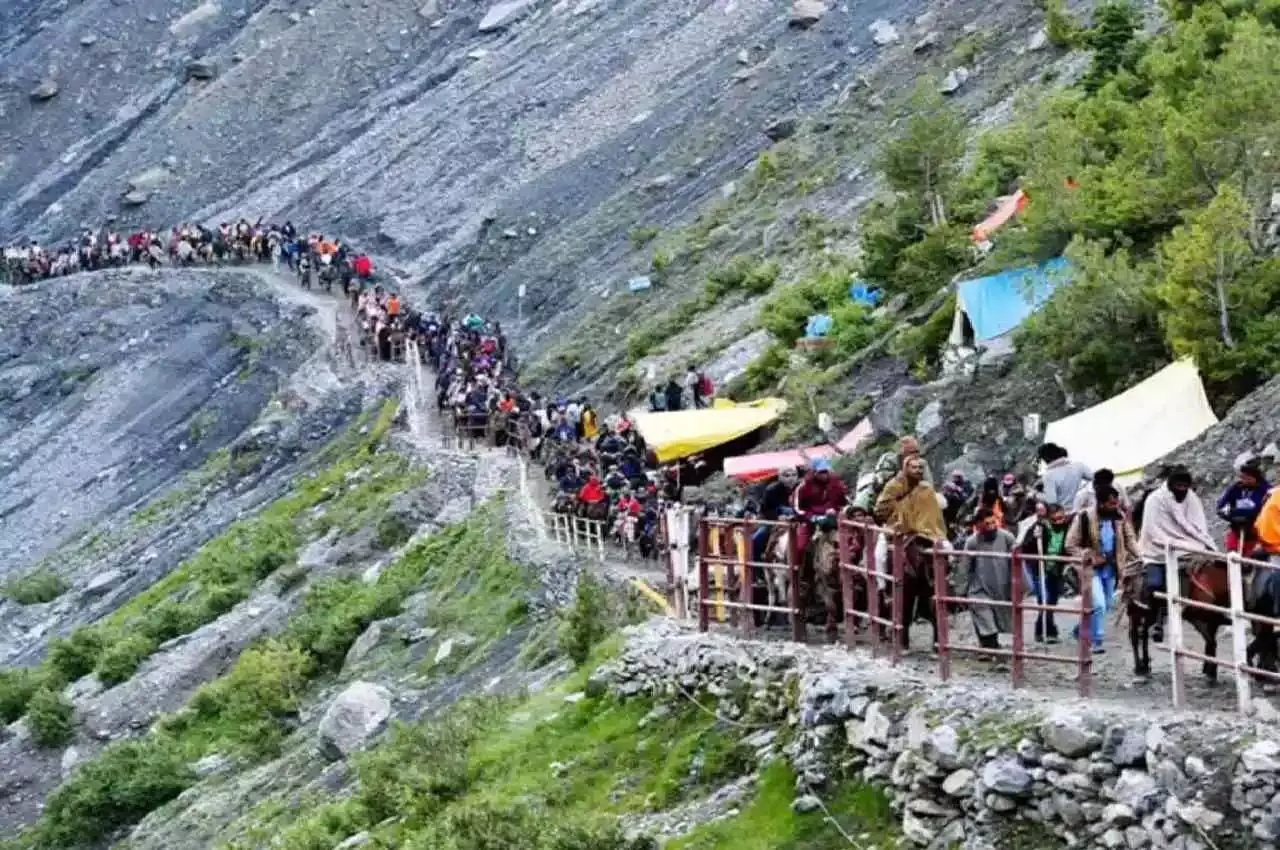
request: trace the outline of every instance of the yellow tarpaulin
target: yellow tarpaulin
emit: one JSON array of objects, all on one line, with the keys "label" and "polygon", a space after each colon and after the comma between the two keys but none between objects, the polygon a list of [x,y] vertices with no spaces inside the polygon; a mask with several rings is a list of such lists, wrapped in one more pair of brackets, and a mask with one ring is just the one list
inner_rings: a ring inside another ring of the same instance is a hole
[{"label": "yellow tarpaulin", "polygon": [[1049,424],[1044,440],[1064,447],[1073,459],[1081,461],[1093,469],[1108,468],[1115,472],[1118,480],[1125,484],[1141,476],[1143,468],[1199,435],[1218,421],[1208,403],[1198,371],[1192,360],[1180,360],[1168,366],[1132,388],[1098,405]]},{"label": "yellow tarpaulin", "polygon": [[717,398],[710,409],[639,413],[634,416],[635,425],[649,446],[656,454],[659,462],[664,463],[702,452],[740,437],[775,422],[786,409],[786,401],[775,398],[768,398],[739,404]]}]

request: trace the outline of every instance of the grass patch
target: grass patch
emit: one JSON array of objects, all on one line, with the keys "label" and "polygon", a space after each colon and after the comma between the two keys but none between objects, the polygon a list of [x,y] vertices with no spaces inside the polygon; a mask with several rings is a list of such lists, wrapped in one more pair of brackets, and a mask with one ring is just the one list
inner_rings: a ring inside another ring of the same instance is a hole
[{"label": "grass patch", "polygon": [[27,712],[27,721],[34,741],[38,746],[49,748],[63,746],[74,737],[74,706],[58,692],[48,687],[44,687],[35,692],[31,699]]},{"label": "grass patch", "polygon": [[[762,772],[757,797],[735,818],[697,828],[691,834],[666,845],[673,850],[820,850],[846,850],[850,845],[837,829],[826,821],[822,811],[801,815],[790,810],[795,793],[795,775],[785,763],[775,761]],[[858,838],[862,848],[888,848],[896,846],[897,827],[887,799],[878,789],[855,782],[846,782],[838,787],[834,798],[826,801],[827,807],[844,831]]]},{"label": "grass patch", "polygon": [[[339,669],[351,644],[370,623],[398,613],[403,599],[420,587],[432,588],[436,622],[466,624],[468,631],[489,638],[512,627],[527,607],[511,599],[525,584],[518,567],[505,557],[498,507],[491,505],[474,512],[467,521],[424,540],[385,570],[374,584],[336,578],[319,582],[308,592],[301,609],[277,638],[262,642],[244,653],[227,674],[201,688],[185,708],[159,721],[153,733],[141,741],[110,745],[89,766],[76,772],[49,798],[42,819],[11,847],[47,850],[91,846],[109,830],[134,823],[194,784],[195,779],[187,765],[211,753],[233,754],[250,765],[274,757],[296,724],[297,713],[314,682]],[[69,643],[62,653],[73,660],[90,642],[83,636]],[[436,770],[444,759],[441,746],[415,753],[431,752],[429,770]],[[385,769],[410,776],[401,754]],[[8,687],[17,690],[25,684],[15,679]]]},{"label": "grass patch", "polygon": [[45,604],[53,601],[67,591],[68,585],[60,576],[48,569],[37,569],[36,571],[9,581],[4,587],[4,596],[21,605]]},{"label": "grass patch", "polygon": [[521,701],[486,699],[458,705],[439,721],[397,726],[380,746],[355,758],[359,783],[352,797],[319,805],[281,807],[279,800],[267,800],[239,826],[225,850],[255,850],[268,835],[275,850],[328,850],[359,831],[371,831],[376,846],[478,850],[495,847],[516,847],[534,850],[622,850],[630,845],[618,833],[616,815],[663,807],[708,790],[750,769],[750,753],[736,742],[740,735],[689,705],[664,714],[647,701],[588,700],[565,705],[563,688]]},{"label": "grass patch", "polygon": [[[235,523],[180,566],[100,622],[52,643],[47,658],[34,674],[38,682],[58,689],[94,671],[108,685],[126,681],[164,642],[189,633],[221,616],[247,597],[260,582],[281,567],[292,564],[307,537],[322,535],[334,526],[352,532],[384,510],[394,494],[421,481],[421,473],[403,470],[403,461],[390,453],[376,453],[391,426],[395,404],[385,405],[372,425],[366,419],[337,441],[343,452],[319,473],[303,481],[290,493],[253,517]],[[15,678],[15,686],[0,686],[8,695],[1,701],[6,714],[20,711],[23,694],[29,701],[36,691]],[[156,516],[167,510],[172,494],[156,504]],[[318,519],[311,516],[312,510],[323,504],[328,508]]]}]

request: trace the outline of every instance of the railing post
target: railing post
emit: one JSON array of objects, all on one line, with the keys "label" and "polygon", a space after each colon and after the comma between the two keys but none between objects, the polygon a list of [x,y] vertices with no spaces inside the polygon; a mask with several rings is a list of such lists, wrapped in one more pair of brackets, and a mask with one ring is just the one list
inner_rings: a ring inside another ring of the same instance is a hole
[{"label": "railing post", "polygon": [[891,622],[892,620],[890,654],[892,663],[897,666],[903,653],[902,639],[909,634],[909,623],[905,622],[903,585],[905,572],[905,544],[900,535],[891,540],[892,554]]},{"label": "railing post", "polygon": [[698,576],[699,580],[698,591],[698,615],[699,631],[704,632],[708,631],[709,625],[709,608],[708,589],[709,585],[708,552],[708,528],[705,520],[700,520],[698,527]]},{"label": "railing post", "polygon": [[935,609],[934,613],[938,637],[938,658],[939,676],[942,681],[948,681],[951,673],[951,664],[949,634],[949,608],[946,598],[950,595],[946,570],[946,556],[942,550],[944,542],[940,540],[934,542],[932,560],[934,596]]},{"label": "railing post", "polygon": [[743,532],[744,542],[739,561],[739,586],[738,603],[744,607],[739,608],[739,623],[744,634],[750,636],[754,630],[754,613],[749,606],[753,603],[753,572],[755,568],[750,565],[755,560],[754,549],[754,529],[750,520],[746,520],[743,525]]},{"label": "railing post", "polygon": [[854,590],[853,567],[851,555],[852,548],[849,537],[853,532],[851,526],[842,518],[837,520],[837,567],[840,579],[842,608],[844,622],[846,647],[853,647],[855,643],[855,633],[856,619],[854,615]]},{"label": "railing post", "polygon": [[[1242,668],[1247,665],[1247,641],[1243,586],[1240,556],[1234,552],[1227,554],[1227,565],[1231,619],[1230,626],[1232,637],[1238,709],[1243,715],[1248,715],[1252,709],[1250,675]],[[1255,566],[1255,570],[1263,568]]]},{"label": "railing post", "polygon": [[802,643],[806,641],[805,602],[801,597],[800,573],[803,567],[803,554],[800,550],[798,543],[798,527],[792,527],[788,533],[788,553],[789,581],[791,604],[792,635],[794,640]]},{"label": "railing post", "polygon": [[1166,543],[1165,552],[1165,586],[1168,608],[1168,638],[1171,663],[1172,694],[1174,708],[1181,708],[1185,703],[1185,697],[1181,658],[1183,648],[1182,607],[1180,589],[1179,553]]},{"label": "railing post", "polygon": [[1093,613],[1092,588],[1093,570],[1087,556],[1081,558],[1078,568],[1081,603],[1081,614],[1077,633],[1079,637],[1077,651],[1078,677],[1078,689],[1081,697],[1090,697],[1092,689],[1092,665],[1091,626]]},{"label": "railing post", "polygon": [[1011,664],[1012,682],[1015,689],[1020,688],[1024,682],[1025,645],[1024,620],[1025,585],[1021,552],[1015,549],[1011,556],[1012,634],[1012,651]]},{"label": "railing post", "polygon": [[882,625],[878,622],[882,614],[881,595],[879,587],[879,580],[875,573],[879,570],[876,559],[877,533],[873,527],[869,525],[865,529],[863,563],[865,570],[864,575],[867,591],[867,604],[869,617],[877,618],[873,620],[869,619],[868,623],[873,655],[879,655],[881,648]]}]

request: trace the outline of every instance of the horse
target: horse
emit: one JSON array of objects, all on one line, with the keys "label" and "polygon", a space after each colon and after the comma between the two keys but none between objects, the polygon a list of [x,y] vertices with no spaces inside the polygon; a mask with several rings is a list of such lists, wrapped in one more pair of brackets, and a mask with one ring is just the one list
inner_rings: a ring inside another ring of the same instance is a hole
[{"label": "horse", "polygon": [[[790,608],[790,570],[780,568],[790,565],[791,535],[795,532],[790,526],[780,523],[772,527],[765,549],[765,563],[780,565],[776,567],[757,567],[751,571],[757,576],[753,581],[753,598],[756,587],[762,589],[769,608]],[[763,625],[773,625],[776,621],[777,611],[770,611],[763,619]]]},{"label": "horse", "polygon": [[[1227,558],[1191,555],[1181,559],[1178,576],[1180,596],[1193,602],[1229,609],[1231,604]],[[1144,569],[1141,591],[1128,603],[1127,612],[1135,675],[1144,678],[1150,675],[1151,667],[1149,644],[1150,629],[1155,625],[1166,602],[1155,597],[1157,589],[1149,586]],[[1252,582],[1245,581],[1246,592],[1245,611],[1275,618],[1280,603],[1280,572],[1256,569]],[[1231,623],[1228,616],[1196,606],[1186,606],[1182,608],[1182,622],[1191,624],[1204,640],[1204,655],[1211,659],[1216,658],[1218,629]],[[1247,648],[1245,663],[1259,669],[1274,672],[1277,668],[1276,632],[1269,623],[1252,623],[1254,639]],[[1203,661],[1201,671],[1210,685],[1218,682],[1218,665],[1212,661]]]}]

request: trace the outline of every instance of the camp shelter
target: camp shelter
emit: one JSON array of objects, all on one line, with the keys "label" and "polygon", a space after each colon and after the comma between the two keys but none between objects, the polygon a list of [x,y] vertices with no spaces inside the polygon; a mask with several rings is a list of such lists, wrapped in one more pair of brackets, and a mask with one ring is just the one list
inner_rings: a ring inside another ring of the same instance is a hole
[{"label": "camp shelter", "polygon": [[957,285],[956,313],[950,341],[954,346],[986,342],[1003,336],[1016,328],[1048,299],[1057,287],[1068,279],[1070,268],[1069,261],[1060,257],[1037,265],[1010,270],[986,277],[963,281]]},{"label": "camp shelter", "polygon": [[660,463],[666,463],[706,451],[730,442],[774,423],[786,409],[786,401],[776,398],[764,398],[756,401],[738,404],[724,399],[716,399],[710,408],[669,412],[651,412],[637,413],[634,418],[635,425]]},{"label": "camp shelter", "polygon": [[1029,198],[1024,191],[1019,190],[1014,193],[997,199],[994,210],[981,222],[976,225],[972,232],[972,238],[974,242],[980,244],[988,241],[993,234],[1019,213],[1024,210],[1029,203]]},{"label": "camp shelter", "polygon": [[1210,407],[1197,368],[1191,360],[1185,359],[1171,364],[1135,386],[1104,402],[1049,424],[1044,440],[1064,447],[1073,459],[1081,461],[1093,469],[1107,468],[1113,470],[1121,483],[1129,483],[1139,478],[1144,467],[1196,437],[1218,421]]},{"label": "camp shelter", "polygon": [[783,467],[804,467],[817,458],[829,458],[854,452],[867,440],[874,436],[874,428],[869,419],[864,418],[835,445],[824,444],[807,448],[754,454],[725,458],[724,471],[727,476],[748,484],[772,479]]}]

